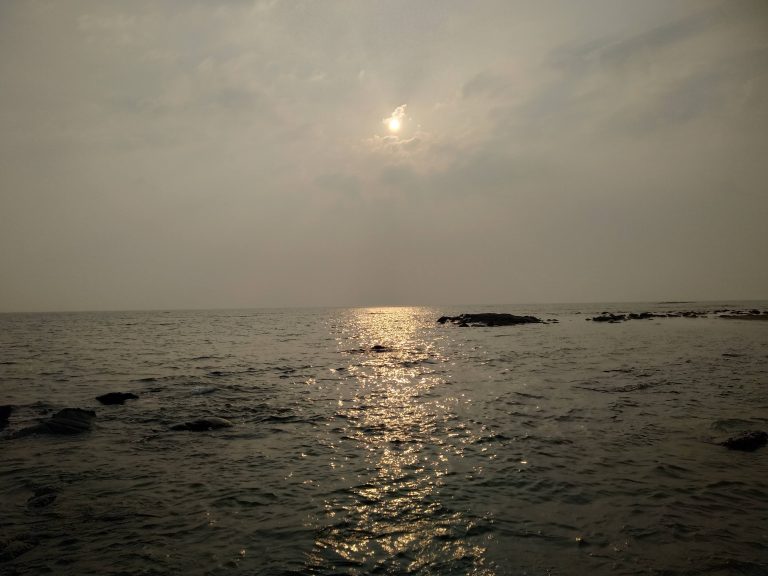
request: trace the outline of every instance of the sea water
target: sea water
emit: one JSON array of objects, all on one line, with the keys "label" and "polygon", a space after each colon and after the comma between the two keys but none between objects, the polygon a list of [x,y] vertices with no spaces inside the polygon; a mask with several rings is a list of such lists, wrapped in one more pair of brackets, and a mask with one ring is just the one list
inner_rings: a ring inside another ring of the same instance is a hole
[{"label": "sea water", "polygon": [[[237,574],[666,574],[768,574],[768,447],[749,453],[731,451],[716,443],[742,430],[768,430],[768,322],[702,318],[659,318],[614,324],[585,321],[600,312],[767,307],[765,302],[601,305],[14,314],[0,315],[0,403],[14,406],[6,436],[67,406],[96,410],[94,430],[74,436],[35,435],[0,441],[0,571],[4,574],[212,575]],[[559,323],[486,328],[437,324],[440,315],[484,311],[530,314]],[[229,419],[233,427],[205,432],[171,431],[171,425],[208,415]],[[94,397],[110,391],[134,392],[140,398],[115,406],[101,406]],[[47,492],[55,496],[40,504],[33,495]]]}]

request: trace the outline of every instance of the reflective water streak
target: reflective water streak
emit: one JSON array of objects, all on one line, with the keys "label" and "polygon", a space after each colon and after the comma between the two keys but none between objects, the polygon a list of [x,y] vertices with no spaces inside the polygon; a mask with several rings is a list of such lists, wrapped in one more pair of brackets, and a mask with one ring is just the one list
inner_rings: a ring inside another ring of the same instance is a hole
[{"label": "reflective water streak", "polygon": [[[437,354],[435,342],[424,340],[424,322],[433,320],[429,311],[411,308],[355,310],[339,338],[339,346],[350,358],[347,383],[352,393],[348,400],[340,399],[337,417],[345,423],[340,430],[340,448],[331,465],[344,475],[344,444],[353,443],[352,451],[365,454],[365,474],[358,473],[337,496],[324,502],[329,526],[321,531],[308,562],[308,569],[323,571],[329,569],[358,573],[481,574],[492,572],[485,567],[483,547],[468,542],[466,536],[473,526],[472,521],[441,497],[441,488],[448,471],[448,458],[457,453],[457,447],[448,443],[447,421],[453,414],[431,394],[432,388],[446,385],[444,378],[437,376],[432,366],[444,360]],[[350,341],[358,346],[349,350]]]}]

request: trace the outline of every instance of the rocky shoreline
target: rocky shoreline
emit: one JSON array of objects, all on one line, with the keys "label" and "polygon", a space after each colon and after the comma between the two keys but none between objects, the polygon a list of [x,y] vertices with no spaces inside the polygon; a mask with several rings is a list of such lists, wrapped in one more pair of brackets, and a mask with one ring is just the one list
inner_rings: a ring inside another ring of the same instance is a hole
[{"label": "rocky shoreline", "polygon": [[752,320],[768,320],[768,310],[762,311],[755,309],[747,311],[743,310],[730,310],[725,309],[712,312],[707,312],[690,310],[684,311],[677,311],[658,313],[644,312],[618,313],[602,312],[600,315],[585,319],[588,321],[611,323],[618,323],[631,320],[641,320],[665,318],[706,318],[714,316],[725,319]]}]

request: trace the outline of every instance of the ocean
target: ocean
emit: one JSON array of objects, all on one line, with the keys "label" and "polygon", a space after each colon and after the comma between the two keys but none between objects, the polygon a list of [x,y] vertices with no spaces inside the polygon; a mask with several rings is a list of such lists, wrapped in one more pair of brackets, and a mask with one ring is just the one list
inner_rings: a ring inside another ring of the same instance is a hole
[{"label": "ocean", "polygon": [[[722,319],[712,312],[720,308],[768,309],[767,302],[497,306],[19,314],[0,314],[0,403],[14,407],[0,443],[0,572],[4,575],[281,575],[285,574],[688,575],[768,574],[768,447],[751,452],[731,451],[717,443],[744,430],[768,430],[768,322]],[[73,435],[34,434],[12,439],[10,435],[68,406],[96,411],[93,430]],[[531,314],[555,323],[500,327],[463,327],[435,322],[441,315],[488,311]],[[615,323],[586,321],[600,312],[657,312],[673,310],[711,312],[699,318],[656,318]],[[204,417],[227,418],[233,426],[209,431],[171,430],[172,425]],[[117,391],[137,394],[122,405],[100,405],[95,396]]]}]

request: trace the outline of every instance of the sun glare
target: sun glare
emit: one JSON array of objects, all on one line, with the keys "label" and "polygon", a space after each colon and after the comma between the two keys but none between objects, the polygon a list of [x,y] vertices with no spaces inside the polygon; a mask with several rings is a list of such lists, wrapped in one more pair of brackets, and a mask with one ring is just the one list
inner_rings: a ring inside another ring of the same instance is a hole
[{"label": "sun glare", "polygon": [[390,133],[394,133],[399,132],[403,126],[403,121],[406,117],[406,105],[404,104],[394,109],[392,113],[389,116],[382,119],[382,123],[386,125]]}]

